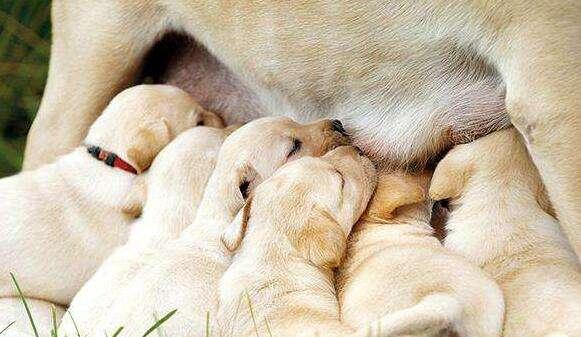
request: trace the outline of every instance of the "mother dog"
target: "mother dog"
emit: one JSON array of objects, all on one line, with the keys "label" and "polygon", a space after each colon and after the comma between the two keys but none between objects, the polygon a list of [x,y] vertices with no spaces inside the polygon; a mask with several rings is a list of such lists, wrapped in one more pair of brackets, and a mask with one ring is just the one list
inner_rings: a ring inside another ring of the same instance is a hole
[{"label": "mother dog", "polygon": [[[243,121],[263,115],[283,114],[302,120],[326,117],[341,118],[359,146],[377,161],[387,164],[421,166],[452,144],[470,140],[512,122],[525,138],[530,153],[543,178],[562,224],[577,253],[581,254],[581,56],[581,2],[572,0],[540,1],[511,0],[327,1],[267,1],[135,0],[88,1],[84,0],[54,0],[53,5],[53,46],[47,87],[38,116],[30,132],[26,154],[25,168],[36,167],[77,146],[98,114],[114,95],[140,78],[157,43],[175,48],[175,55],[166,56],[162,70],[157,69],[155,78],[184,88],[207,108],[218,111],[228,122]],[[190,42],[168,43],[166,37],[173,31],[189,38]]]}]

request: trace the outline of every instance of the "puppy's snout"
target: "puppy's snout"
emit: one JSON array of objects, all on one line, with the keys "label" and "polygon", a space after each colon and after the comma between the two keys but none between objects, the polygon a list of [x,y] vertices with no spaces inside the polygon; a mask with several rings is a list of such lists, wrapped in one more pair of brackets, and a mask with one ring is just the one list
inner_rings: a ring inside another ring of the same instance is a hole
[{"label": "puppy's snout", "polygon": [[345,136],[347,136],[348,135],[341,121],[337,119],[333,119],[332,121],[331,119],[331,123],[333,130],[338,132]]}]

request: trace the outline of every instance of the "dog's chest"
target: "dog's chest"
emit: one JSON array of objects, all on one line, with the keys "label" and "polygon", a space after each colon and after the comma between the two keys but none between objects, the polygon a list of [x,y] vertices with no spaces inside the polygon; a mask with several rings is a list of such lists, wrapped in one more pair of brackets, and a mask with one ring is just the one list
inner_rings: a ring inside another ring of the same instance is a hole
[{"label": "dog's chest", "polygon": [[[503,86],[499,79],[478,60],[468,62],[458,57],[435,58],[431,56],[410,53],[401,58],[352,55],[339,60],[320,58],[256,55],[250,70],[242,58],[219,60],[199,46],[190,45],[172,58],[161,80],[185,89],[205,107],[218,112],[228,123],[245,122],[261,116],[285,115],[300,121],[308,121],[329,117],[341,119],[354,138],[356,144],[379,161],[389,157],[396,162],[420,160],[454,143],[467,141],[509,124],[504,112]],[[455,52],[448,48],[443,48],[438,53]]]}]

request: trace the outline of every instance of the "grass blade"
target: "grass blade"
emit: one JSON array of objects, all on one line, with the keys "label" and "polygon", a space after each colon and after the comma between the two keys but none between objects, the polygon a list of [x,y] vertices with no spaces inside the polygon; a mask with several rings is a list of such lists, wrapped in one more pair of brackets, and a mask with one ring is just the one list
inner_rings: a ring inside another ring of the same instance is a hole
[{"label": "grass blade", "polygon": [[38,36],[36,32],[27,27],[11,16],[3,11],[0,11],[0,22],[4,27],[8,26],[15,35],[30,46],[36,51],[44,55],[49,55],[50,51],[50,43],[41,37]]},{"label": "grass blade", "polygon": [[206,337],[210,337],[210,313],[211,312],[207,311],[206,316]]},{"label": "grass blade", "polygon": [[15,277],[13,273],[11,272],[10,274],[13,282],[16,288],[20,298],[23,303],[35,336],[35,337],[39,337],[39,335],[35,324],[31,313],[28,305],[18,283],[17,282]]},{"label": "grass blade", "polygon": [[0,331],[0,335],[1,335],[12,326],[15,322],[16,321],[13,321]]},{"label": "grass blade", "polygon": [[259,337],[259,331],[254,312],[251,301],[248,291],[245,291],[246,296],[249,308],[249,309],[253,323],[256,335],[256,337]]},{"label": "grass blade", "polygon": [[117,337],[121,332],[121,331],[125,328],[121,326],[121,327],[118,328],[112,336],[113,337]]},{"label": "grass blade", "polygon": [[145,337],[152,333],[154,331],[163,324],[177,312],[177,309],[174,309],[174,310],[170,312],[163,317],[159,320],[152,326],[146,331],[142,337]]},{"label": "grass blade", "polygon": [[267,318],[265,318],[265,323],[267,331],[269,337],[273,337],[272,332],[270,326],[270,325]]},{"label": "grass blade", "polygon": [[78,327],[75,320],[74,319],[71,312],[68,309],[67,312],[68,313],[70,317],[72,322],[75,329],[75,331],[77,335],[75,336],[80,337],[81,337]]},{"label": "grass blade", "polygon": [[[158,337],[167,337],[167,336],[163,330],[162,328],[158,328],[157,331],[157,333]],[[156,312],[153,313],[154,322],[160,321],[159,320],[159,318]]]},{"label": "grass blade", "polygon": [[56,320],[56,311],[54,306],[51,306],[51,313],[52,325],[51,336],[54,337],[58,337],[58,328]]}]

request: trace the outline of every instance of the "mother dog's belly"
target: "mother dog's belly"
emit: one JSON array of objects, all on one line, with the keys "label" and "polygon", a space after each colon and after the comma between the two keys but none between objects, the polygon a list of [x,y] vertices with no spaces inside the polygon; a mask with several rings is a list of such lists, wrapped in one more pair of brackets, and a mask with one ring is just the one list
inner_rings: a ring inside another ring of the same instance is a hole
[{"label": "mother dog's belly", "polygon": [[466,51],[447,45],[434,46],[432,50],[412,50],[402,57],[380,60],[354,60],[353,64],[325,65],[324,59],[317,62],[305,62],[304,66],[288,65],[265,67],[260,63],[275,63],[281,60],[257,59],[250,75],[232,71],[203,48],[191,40],[173,37],[161,72],[157,71],[156,76],[158,81],[175,85],[187,91],[205,107],[218,113],[229,123],[245,122],[258,117],[272,115],[285,115],[301,121],[308,121],[320,118],[336,118],[341,119],[357,145],[378,162],[387,165],[423,166],[430,159],[455,144],[469,141],[511,124],[504,110],[504,87],[496,72],[482,60]]}]

